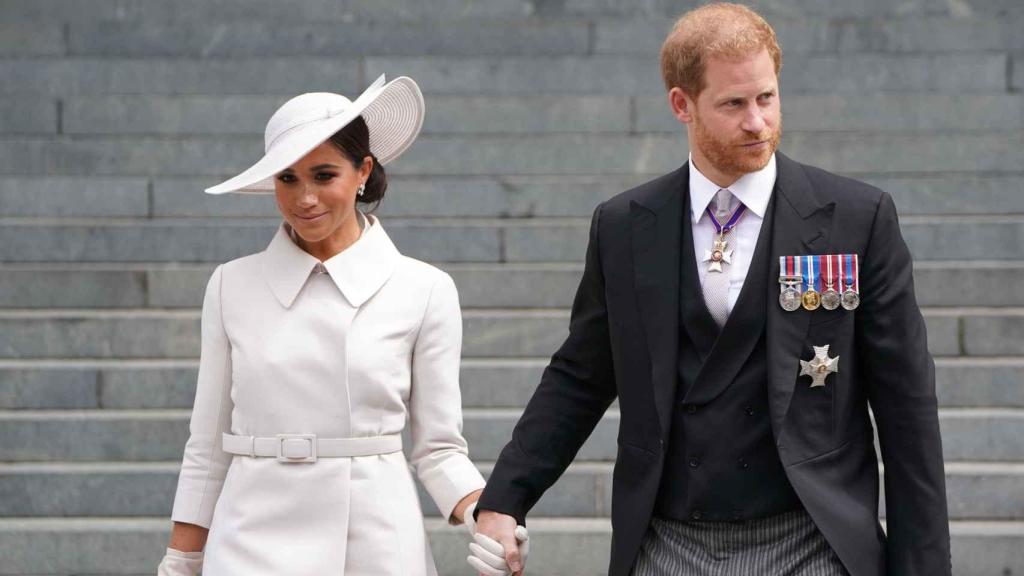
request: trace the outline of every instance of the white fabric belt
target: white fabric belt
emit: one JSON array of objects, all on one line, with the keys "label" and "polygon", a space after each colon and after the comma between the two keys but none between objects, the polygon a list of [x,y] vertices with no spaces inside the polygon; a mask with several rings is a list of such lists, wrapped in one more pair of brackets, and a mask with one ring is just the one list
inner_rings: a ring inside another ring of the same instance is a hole
[{"label": "white fabric belt", "polygon": [[322,457],[355,457],[387,454],[402,451],[402,438],[400,434],[370,437],[336,438],[319,438],[314,434],[281,434],[271,437],[238,436],[224,433],[222,438],[224,451],[232,454],[253,457],[273,457],[282,462],[313,462]]}]

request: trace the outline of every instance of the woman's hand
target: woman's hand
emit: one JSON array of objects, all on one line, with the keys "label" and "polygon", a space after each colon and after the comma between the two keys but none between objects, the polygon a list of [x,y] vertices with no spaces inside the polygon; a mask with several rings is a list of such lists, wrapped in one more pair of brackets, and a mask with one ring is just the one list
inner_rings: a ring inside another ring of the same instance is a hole
[{"label": "woman's hand", "polygon": [[202,567],[203,561],[203,552],[184,552],[167,547],[166,554],[159,565],[157,571],[157,576],[194,576],[198,575]]},{"label": "woman's hand", "polygon": [[473,517],[473,511],[483,489],[473,491],[461,499],[456,505],[449,520],[450,525],[457,525],[464,523],[469,527],[471,535],[475,530],[475,520]]},{"label": "woman's hand", "polygon": [[174,522],[169,546],[164,557],[158,567],[157,576],[194,576],[199,573],[203,560],[203,550],[210,530],[201,526],[180,522]]}]

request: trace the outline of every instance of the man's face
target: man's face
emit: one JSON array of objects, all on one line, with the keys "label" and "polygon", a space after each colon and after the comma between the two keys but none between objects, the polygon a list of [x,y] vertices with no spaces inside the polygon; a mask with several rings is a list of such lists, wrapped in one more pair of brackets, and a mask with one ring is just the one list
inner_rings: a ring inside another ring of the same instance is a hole
[{"label": "man's face", "polygon": [[705,72],[706,87],[697,98],[693,111],[689,144],[699,168],[709,176],[715,175],[722,179],[734,181],[743,175],[764,168],[777,148],[781,135],[781,114],[777,78],[772,59],[766,49],[757,54],[739,60],[714,58],[708,61]]}]

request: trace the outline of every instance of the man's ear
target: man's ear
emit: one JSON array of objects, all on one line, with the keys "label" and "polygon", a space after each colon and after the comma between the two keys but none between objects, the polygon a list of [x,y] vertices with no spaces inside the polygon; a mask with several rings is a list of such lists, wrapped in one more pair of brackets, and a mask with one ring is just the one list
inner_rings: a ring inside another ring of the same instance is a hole
[{"label": "man's ear", "polygon": [[673,114],[681,123],[688,124],[692,122],[694,117],[695,100],[693,99],[679,87],[673,87],[668,93],[668,101]]}]

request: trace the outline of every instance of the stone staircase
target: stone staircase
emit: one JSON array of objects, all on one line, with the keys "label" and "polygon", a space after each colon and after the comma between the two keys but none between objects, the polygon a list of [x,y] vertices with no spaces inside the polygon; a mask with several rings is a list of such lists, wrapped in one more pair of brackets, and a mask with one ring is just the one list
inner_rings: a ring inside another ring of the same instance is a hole
[{"label": "stone staircase", "polygon": [[[475,462],[488,472],[552,353],[567,333],[568,310],[582,267],[589,216],[596,202],[679,165],[686,156],[685,136],[666,110],[656,53],[674,15],[695,3],[677,0],[431,0],[178,0],[4,0],[0,2],[0,520],[0,575],[152,574],[167,541],[170,507],[194,392],[203,287],[216,263],[264,249],[278,220],[270,197],[207,197],[200,190],[246,167],[261,154],[264,121],[289,95],[323,89],[354,95],[381,73],[413,76],[427,93],[425,133],[389,170],[393,183],[379,214],[403,253],[434,262],[452,274],[460,288],[465,320],[463,379],[465,430]],[[794,158],[872,182],[893,193],[916,264],[915,275],[936,361],[956,575],[1024,575],[1024,270],[1024,4],[1018,0],[759,0],[756,4],[776,27],[783,47],[784,151]],[[535,543],[528,574],[567,576],[604,574],[608,559],[611,472],[618,415],[612,410],[598,427],[568,472],[537,506],[529,519]],[[444,526],[429,500],[424,500],[440,573],[468,575],[464,532]]]}]

